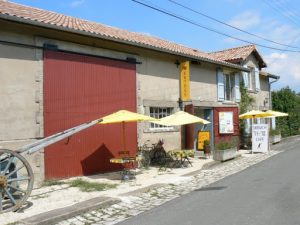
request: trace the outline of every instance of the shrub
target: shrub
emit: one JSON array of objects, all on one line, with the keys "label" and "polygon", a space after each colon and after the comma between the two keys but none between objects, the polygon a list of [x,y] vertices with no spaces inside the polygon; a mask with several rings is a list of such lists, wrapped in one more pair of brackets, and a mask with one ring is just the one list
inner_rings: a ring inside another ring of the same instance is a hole
[{"label": "shrub", "polygon": [[281,134],[281,130],[277,128],[275,129],[271,129],[269,133],[269,136],[272,136]]},{"label": "shrub", "polygon": [[238,139],[237,138],[233,138],[229,140],[220,140],[216,145],[216,150],[223,150],[230,149],[236,147],[237,147],[238,141]]},{"label": "shrub", "polygon": [[209,146],[210,144],[210,140],[204,140],[204,146]]}]

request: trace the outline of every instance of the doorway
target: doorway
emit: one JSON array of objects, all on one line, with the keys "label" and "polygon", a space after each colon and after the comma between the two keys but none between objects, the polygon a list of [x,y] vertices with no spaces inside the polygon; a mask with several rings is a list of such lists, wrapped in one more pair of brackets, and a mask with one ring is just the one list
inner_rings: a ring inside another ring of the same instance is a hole
[{"label": "doorway", "polygon": [[205,131],[209,132],[209,138],[211,145],[211,149],[214,149],[214,144],[213,121],[213,112],[212,108],[199,107],[195,107],[194,110],[194,115],[198,117],[200,117],[206,120],[211,122],[210,124],[206,124],[206,125],[199,123],[195,124],[195,149],[200,151],[203,150],[199,144],[199,140],[201,133],[199,134],[200,131]]}]

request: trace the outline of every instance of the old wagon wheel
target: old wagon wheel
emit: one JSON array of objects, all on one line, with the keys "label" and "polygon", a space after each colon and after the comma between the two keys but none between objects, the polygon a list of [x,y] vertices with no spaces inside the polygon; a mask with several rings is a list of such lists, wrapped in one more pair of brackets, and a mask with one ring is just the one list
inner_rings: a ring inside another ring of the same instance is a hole
[{"label": "old wagon wheel", "polygon": [[4,149],[0,149],[0,213],[11,211],[15,211],[22,207],[32,191],[34,178],[32,170],[29,164],[25,158],[16,152],[9,150]]}]

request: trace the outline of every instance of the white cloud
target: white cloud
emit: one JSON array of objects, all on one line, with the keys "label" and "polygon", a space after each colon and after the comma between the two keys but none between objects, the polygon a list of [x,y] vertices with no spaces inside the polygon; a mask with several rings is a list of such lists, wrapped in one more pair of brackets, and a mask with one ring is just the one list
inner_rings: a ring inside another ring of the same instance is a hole
[{"label": "white cloud", "polygon": [[[236,26],[270,40],[287,45],[299,47],[299,48],[288,48],[285,46],[279,45],[238,32],[231,34],[234,36],[254,43],[258,43],[263,45],[285,50],[300,50],[300,29],[294,25],[285,23],[282,21],[278,21],[264,14],[257,12],[246,11],[231,18],[230,24]],[[281,76],[280,81],[271,86],[273,87],[281,88],[287,85],[298,92],[300,92],[300,56],[299,52],[295,53],[284,51],[278,51],[257,46],[258,50],[262,55],[268,66],[265,71]],[[223,38],[224,42],[228,47],[242,45],[239,41],[228,38]],[[287,0],[279,0],[283,2]]]},{"label": "white cloud", "polygon": [[264,56],[265,59],[268,65],[268,66],[266,70],[271,73],[278,75],[281,77],[277,86],[289,86],[298,92],[300,91],[300,63],[299,65],[300,58],[300,54],[298,53],[278,53],[274,52]]},{"label": "white cloud", "polygon": [[71,7],[77,7],[83,4],[84,4],[85,0],[76,0],[72,2],[71,3]]},{"label": "white cloud", "polygon": [[280,59],[286,59],[288,57],[287,54],[283,53],[279,53],[275,52],[276,53],[271,53],[269,57],[271,59],[275,59],[273,60]]},{"label": "white cloud", "polygon": [[260,14],[258,12],[252,11],[246,11],[242,13],[233,17],[229,22],[230,25],[235,26],[242,29],[248,29],[260,24],[261,22]]},{"label": "white cloud", "polygon": [[[287,24],[283,24],[273,19],[267,18],[262,18],[259,12],[246,11],[233,17],[228,23],[232,25],[248,31],[252,33],[270,40],[280,43],[288,45],[295,45],[300,39],[300,28]],[[286,46],[276,45],[274,43],[266,42],[259,38],[242,33],[236,33],[232,35],[248,41],[256,43],[260,43],[267,46],[271,46],[284,49],[286,48]],[[225,42],[230,43],[234,42],[234,40],[226,37]]]},{"label": "white cloud", "polygon": [[288,43],[292,42],[294,43],[298,41],[300,37],[300,32],[299,28],[296,28],[292,26],[284,24],[283,25],[275,24],[274,22],[273,26],[270,26],[266,24],[261,28],[265,30],[265,33],[270,39],[279,41],[280,42],[288,44]]}]

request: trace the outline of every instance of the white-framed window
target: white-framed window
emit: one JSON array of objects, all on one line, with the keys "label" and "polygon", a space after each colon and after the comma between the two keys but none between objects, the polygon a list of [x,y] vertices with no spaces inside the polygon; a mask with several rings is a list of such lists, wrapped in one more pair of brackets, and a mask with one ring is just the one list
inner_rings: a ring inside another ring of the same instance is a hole
[{"label": "white-framed window", "polygon": [[253,67],[248,68],[251,70],[249,74],[249,90],[255,90],[255,68]]},{"label": "white-framed window", "polygon": [[252,90],[252,85],[251,72],[243,72],[243,81],[246,89],[247,88],[248,90]]},{"label": "white-framed window", "polygon": [[[160,119],[167,116],[171,115],[173,112],[173,108],[171,107],[150,107],[150,116],[157,119]],[[160,124],[150,123],[150,129],[157,129],[168,130],[172,130],[173,128],[174,127],[159,125]]]},{"label": "white-framed window", "polygon": [[249,73],[245,72],[243,74],[243,78],[245,86],[251,91],[259,91],[260,89],[259,71],[259,69],[255,67],[247,67],[251,70],[250,71]]}]

